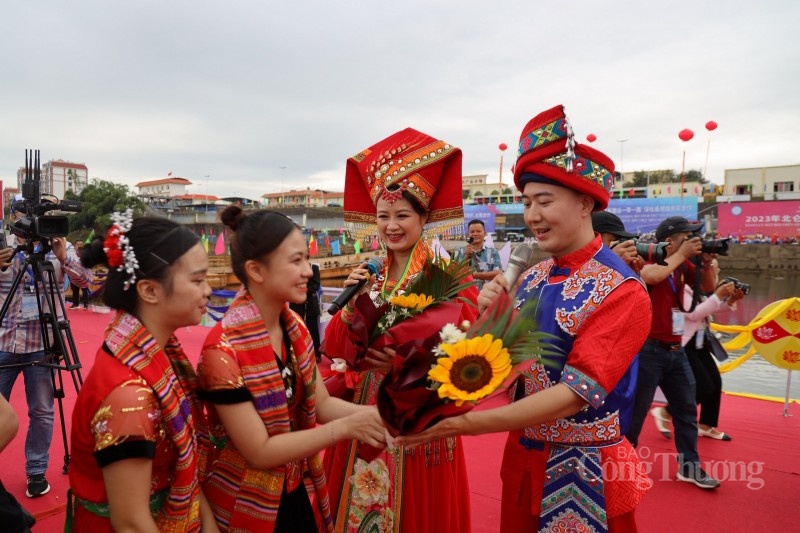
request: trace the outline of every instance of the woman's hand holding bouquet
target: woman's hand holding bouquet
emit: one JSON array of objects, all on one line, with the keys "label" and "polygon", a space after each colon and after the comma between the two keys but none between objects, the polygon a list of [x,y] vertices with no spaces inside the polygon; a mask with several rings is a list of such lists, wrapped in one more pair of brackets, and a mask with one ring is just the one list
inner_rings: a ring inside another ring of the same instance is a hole
[{"label": "woman's hand holding bouquet", "polygon": [[377,294],[362,294],[354,301],[354,309],[347,335],[350,342],[344,346],[341,356],[351,368],[360,371],[373,369],[388,362],[381,355],[385,348],[392,348],[413,339],[428,337],[438,332],[443,324],[458,321],[463,305],[475,305],[457,296],[459,292],[476,283],[464,281],[472,274],[467,260],[449,262],[437,256],[428,261],[422,271],[409,282],[405,289],[390,297],[389,301],[376,306],[372,299]]}]

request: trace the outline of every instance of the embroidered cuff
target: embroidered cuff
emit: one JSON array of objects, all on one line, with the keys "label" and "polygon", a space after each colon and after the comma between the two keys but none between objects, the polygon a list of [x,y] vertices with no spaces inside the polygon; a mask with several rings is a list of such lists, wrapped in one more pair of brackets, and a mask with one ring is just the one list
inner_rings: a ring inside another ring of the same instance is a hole
[{"label": "embroidered cuff", "polygon": [[582,372],[567,364],[562,373],[562,378],[560,382],[565,384],[575,391],[578,395],[586,400],[595,409],[602,405],[605,400],[607,393],[597,382]]},{"label": "embroidered cuff", "polygon": [[340,318],[344,323],[348,325],[352,324],[352,320],[354,313],[348,302],[341,310],[340,313]]}]

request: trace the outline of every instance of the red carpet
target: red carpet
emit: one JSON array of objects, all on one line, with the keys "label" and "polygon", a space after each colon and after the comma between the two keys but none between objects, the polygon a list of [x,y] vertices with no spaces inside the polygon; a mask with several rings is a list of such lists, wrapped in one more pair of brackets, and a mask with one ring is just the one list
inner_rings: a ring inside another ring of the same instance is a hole
[{"label": "red carpet", "polygon": [[[783,417],[783,404],[731,396],[723,398],[721,428],[734,437],[730,443],[700,437],[699,449],[707,471],[724,482],[718,490],[705,491],[687,483],[675,481],[674,443],[662,437],[648,419],[641,440],[640,454],[650,468],[654,486],[637,510],[637,523],[641,532],[652,533],[683,531],[725,532],[734,531],[785,531],[797,528],[800,523],[800,508],[797,504],[797,492],[800,487],[800,406],[792,403],[789,417]],[[62,531],[68,478],[61,473],[64,455],[59,423],[56,419],[48,478],[52,488],[50,493],[37,499],[25,498],[24,440],[27,424],[23,382],[20,376],[15,386],[11,402],[20,417],[20,431],[17,437],[0,456],[0,477],[5,485],[39,520],[33,531],[51,532]],[[501,485],[498,472],[506,435],[494,434],[478,437],[464,437],[470,476],[473,529],[475,533],[499,532]],[[110,315],[74,310],[70,314],[72,331],[84,368],[81,374],[87,375]],[[199,326],[179,331],[179,336],[191,358],[195,358],[207,330]],[[69,375],[64,374],[66,398],[64,402],[68,432],[71,412],[76,394]]]}]

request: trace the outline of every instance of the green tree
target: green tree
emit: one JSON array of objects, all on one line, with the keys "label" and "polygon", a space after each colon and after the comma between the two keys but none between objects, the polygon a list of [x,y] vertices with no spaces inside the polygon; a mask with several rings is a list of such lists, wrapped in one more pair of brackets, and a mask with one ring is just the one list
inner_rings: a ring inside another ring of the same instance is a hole
[{"label": "green tree", "polygon": [[702,174],[701,170],[696,170],[692,169],[685,172],[685,182],[699,182],[700,184],[704,184],[709,183]]},{"label": "green tree", "polygon": [[67,191],[65,195],[66,199],[80,200],[82,207],[82,211],[70,216],[70,239],[85,239],[93,228],[98,236],[111,225],[110,215],[116,211],[120,212],[132,207],[135,216],[140,216],[145,213],[145,205],[131,191],[128,186],[94,178],[77,196],[71,191]]},{"label": "green tree", "polygon": [[[634,172],[634,178],[630,186],[635,187],[644,187],[648,185],[660,184],[681,183],[681,177],[680,173],[670,170],[647,171],[641,170]],[[701,184],[707,184],[708,180],[703,176],[700,170],[691,169],[685,172],[684,179],[685,182],[697,182]]]},{"label": "green tree", "polygon": [[466,200],[469,199],[470,195],[470,190],[468,189],[464,189],[462,192],[462,200]]},{"label": "green tree", "polygon": [[509,187],[505,187],[502,192],[503,195],[513,194],[513,190]]}]

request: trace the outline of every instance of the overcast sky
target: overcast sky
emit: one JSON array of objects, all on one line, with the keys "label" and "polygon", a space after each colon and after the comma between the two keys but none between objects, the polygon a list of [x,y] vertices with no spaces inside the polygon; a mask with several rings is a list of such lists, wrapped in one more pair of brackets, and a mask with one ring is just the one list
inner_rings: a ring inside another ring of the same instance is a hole
[{"label": "overcast sky", "polygon": [[[465,174],[487,174],[496,182],[502,143],[506,143],[504,179],[507,183],[522,126],[537,113],[562,102],[581,143],[590,132],[598,136],[593,146],[607,153],[622,171],[680,168],[684,149],[687,169],[704,169],[710,141],[706,175],[721,184],[725,169],[800,164],[800,2],[793,0],[739,1],[449,0],[383,2],[379,0],[248,1],[170,0],[146,1],[4,2],[0,23],[0,178],[13,186],[26,148],[41,149],[42,160],[61,159],[87,164],[90,176],[130,185],[172,174],[192,180],[191,193],[258,198],[263,193],[307,187],[342,191],[345,159],[392,133],[409,126],[463,148]],[[695,131],[695,139],[682,144],[677,133],[685,127]],[[711,119],[720,124],[710,135],[704,126]]]}]

